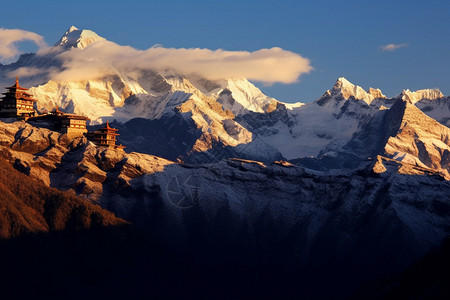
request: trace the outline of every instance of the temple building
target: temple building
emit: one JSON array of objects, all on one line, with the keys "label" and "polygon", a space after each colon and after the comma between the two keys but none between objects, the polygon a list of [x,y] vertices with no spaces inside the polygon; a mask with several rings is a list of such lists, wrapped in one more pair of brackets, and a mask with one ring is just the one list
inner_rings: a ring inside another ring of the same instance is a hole
[{"label": "temple building", "polygon": [[28,121],[33,124],[40,127],[46,127],[52,130],[67,134],[70,139],[77,137],[82,136],[87,133],[86,122],[90,120],[90,119],[84,116],[62,112],[59,109],[57,105],[50,113],[30,118]]},{"label": "temple building", "polygon": [[38,101],[32,98],[32,95],[26,92],[29,89],[20,87],[18,77],[16,77],[16,81],[14,85],[10,87],[6,87],[7,91],[1,99],[0,106],[0,117],[12,117],[28,119],[28,118],[36,115],[34,108],[34,103]]},{"label": "temple building", "polygon": [[70,139],[75,137],[82,136],[88,132],[86,126],[86,122],[90,120],[90,119],[84,116],[73,114],[66,113],[62,112],[56,107],[50,114],[60,121],[58,123],[58,128],[60,132],[67,134]]},{"label": "temple building", "polygon": [[105,128],[100,128],[95,131],[87,133],[87,138],[95,144],[95,145],[109,148],[110,149],[118,149],[122,150],[126,147],[122,145],[116,145],[116,137],[120,135],[117,133],[118,129],[112,128],[109,126],[109,122],[107,120]]}]

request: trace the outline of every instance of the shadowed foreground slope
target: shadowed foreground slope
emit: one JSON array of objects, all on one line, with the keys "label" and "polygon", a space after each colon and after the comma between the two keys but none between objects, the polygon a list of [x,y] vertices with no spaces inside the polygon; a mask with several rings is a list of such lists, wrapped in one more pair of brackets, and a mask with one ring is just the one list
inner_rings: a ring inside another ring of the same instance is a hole
[{"label": "shadowed foreground slope", "polygon": [[225,299],[235,296],[242,298],[262,297],[266,289],[262,283],[271,283],[269,291],[285,285],[292,286],[293,282],[283,284],[270,278],[256,278],[248,275],[255,275],[256,270],[236,265],[209,266],[188,257],[178,257],[137,229],[132,225],[96,205],[65,192],[50,188],[17,171],[4,161],[0,159],[0,299],[190,299],[201,299],[206,298]]},{"label": "shadowed foreground slope", "polygon": [[450,238],[447,238],[439,249],[429,253],[422,259],[418,261],[406,271],[396,277],[376,280],[362,287],[352,295],[351,299],[445,299],[450,299]]},{"label": "shadowed foreground slope", "polygon": [[7,162],[0,160],[0,238],[13,238],[25,233],[31,233],[80,229],[95,227],[126,225],[125,221],[116,217],[111,213],[93,204],[67,193],[48,187],[13,169]]},{"label": "shadowed foreground slope", "polygon": [[2,299],[58,298],[91,299],[98,297],[103,298],[107,296],[138,296],[146,293],[145,282],[149,282],[151,275],[147,272],[149,268],[149,245],[133,226],[96,205],[69,194],[47,187],[14,169],[4,161],[0,161],[0,287]]}]

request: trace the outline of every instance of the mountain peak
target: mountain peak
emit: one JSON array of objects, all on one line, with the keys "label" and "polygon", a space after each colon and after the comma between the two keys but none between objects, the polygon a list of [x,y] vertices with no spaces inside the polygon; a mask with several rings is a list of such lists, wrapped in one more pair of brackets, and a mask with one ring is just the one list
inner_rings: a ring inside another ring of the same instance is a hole
[{"label": "mountain peak", "polygon": [[73,31],[80,30],[78,28],[72,25],[68,30],[67,32],[69,32],[69,33]]},{"label": "mountain peak", "polygon": [[367,92],[375,98],[373,99],[382,98],[386,98],[386,97],[382,92],[380,89],[375,89],[370,87]]},{"label": "mountain peak", "polygon": [[353,84],[344,77],[339,77],[336,82],[335,85],[336,87],[336,85],[340,86],[347,85],[352,85],[353,87]]},{"label": "mountain peak", "polygon": [[[339,77],[336,81],[333,87],[331,92],[334,94],[338,94],[344,92],[352,90],[352,91],[358,86],[356,86],[349,81],[344,77]],[[349,98],[345,96],[344,94],[344,98]]]},{"label": "mountain peak", "polygon": [[353,84],[345,78],[343,77],[339,77],[336,82],[331,92],[334,95],[341,95],[343,98],[348,99],[351,97],[362,100],[369,104],[375,98],[370,94],[368,93],[361,87]]},{"label": "mountain peak", "polygon": [[427,100],[434,100],[439,99],[445,97],[439,89],[423,89],[412,92],[408,89],[407,90],[403,90],[401,94],[397,97],[404,100],[408,100],[414,103],[418,102],[418,101],[426,99]]},{"label": "mountain peak", "polygon": [[445,178],[450,178],[448,160],[446,153],[450,150],[450,129],[424,113],[409,99],[405,99],[399,98],[389,110],[388,110],[384,124],[385,128],[388,128],[387,141],[384,150],[384,155],[400,161],[412,164],[421,167],[434,169],[442,173]]},{"label": "mountain peak", "polygon": [[56,46],[60,46],[64,48],[76,48],[83,49],[90,44],[101,40],[105,40],[104,38],[99,36],[94,32],[90,30],[81,30],[76,27],[72,25],[55,45]]},{"label": "mountain peak", "polygon": [[[347,100],[352,97],[356,99],[361,100],[369,104],[370,104],[375,97],[370,93],[367,92],[361,87],[353,84],[344,77],[339,77],[333,87],[331,91],[327,91],[321,98],[316,101],[321,106],[322,106],[329,102],[332,98],[336,98],[338,100]],[[380,93],[382,95],[381,90]]]}]

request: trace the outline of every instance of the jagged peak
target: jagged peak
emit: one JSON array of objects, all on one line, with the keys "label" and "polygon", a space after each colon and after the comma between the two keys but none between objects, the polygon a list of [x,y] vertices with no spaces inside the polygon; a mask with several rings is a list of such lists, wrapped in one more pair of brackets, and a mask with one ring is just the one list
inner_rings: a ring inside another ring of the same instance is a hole
[{"label": "jagged peak", "polygon": [[[331,91],[332,94],[339,94],[344,92],[352,90],[352,92],[355,88],[355,85],[353,84],[344,77],[339,77],[336,81]],[[349,98],[347,97],[346,97],[344,94],[344,98]]]},{"label": "jagged peak", "polygon": [[382,98],[386,98],[386,97],[382,92],[380,89],[375,89],[371,87],[370,87],[367,92],[375,98],[373,99]]},{"label": "jagged peak", "polygon": [[69,33],[72,32],[76,30],[80,30],[78,28],[73,25],[68,29],[69,30],[65,33]]},{"label": "jagged peak", "polygon": [[[389,110],[389,114],[395,116],[394,119],[399,120],[403,123],[418,124],[433,123],[433,126],[441,127],[445,127],[432,118],[428,116],[415,105],[414,102],[409,99],[398,98]],[[425,129],[426,125],[423,125],[421,129]]]},{"label": "jagged peak", "polygon": [[333,89],[336,88],[338,89],[344,86],[354,86],[353,84],[344,77],[339,77],[336,81],[335,85],[334,85]]},{"label": "jagged peak", "polygon": [[415,103],[421,100],[434,100],[439,99],[445,97],[439,89],[423,89],[412,92],[408,89],[407,90],[403,90],[402,93],[396,98],[400,98],[404,100],[408,100],[412,102],[413,103]]},{"label": "jagged peak", "polygon": [[[333,87],[331,91],[329,90],[319,99],[315,102],[322,106],[327,103],[328,103],[331,98],[335,97],[342,100],[342,99],[347,100],[352,97],[356,99],[361,100],[369,104],[370,104],[375,97],[371,94],[367,92],[361,87],[353,84],[344,77],[339,77]],[[381,90],[380,93],[382,95]]]},{"label": "jagged peak", "polygon": [[76,48],[83,49],[88,46],[88,45],[98,41],[105,40],[103,37],[101,37],[94,32],[90,30],[81,30],[76,27],[72,25],[55,45],[55,46],[59,46],[65,48]]}]

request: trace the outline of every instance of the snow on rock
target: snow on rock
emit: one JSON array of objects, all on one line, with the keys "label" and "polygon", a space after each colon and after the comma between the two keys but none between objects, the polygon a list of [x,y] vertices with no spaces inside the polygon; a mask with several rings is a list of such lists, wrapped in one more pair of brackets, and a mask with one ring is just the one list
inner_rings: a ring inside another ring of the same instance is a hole
[{"label": "snow on rock", "polygon": [[[256,137],[250,131],[234,120],[235,116],[230,110],[226,109],[212,96],[207,96],[198,88],[192,84],[188,78],[182,76],[165,73],[162,77],[171,87],[171,91],[163,93],[138,94],[127,99],[123,107],[117,109],[113,117],[118,120],[126,120],[132,116],[155,120],[163,118],[171,118],[180,115],[187,120],[192,120],[196,128],[179,128],[180,132],[186,131],[199,130],[201,133],[188,153],[183,154],[185,160],[187,156],[195,155],[197,160],[199,153],[214,151],[213,159],[224,157],[238,155],[249,158],[266,160],[274,158],[278,159],[283,158],[277,150]],[[265,153],[269,156],[264,159],[260,153]],[[217,152],[212,149],[217,148]],[[146,152],[143,148],[141,151]]]},{"label": "snow on rock", "polygon": [[66,112],[84,115],[91,119],[92,124],[96,124],[104,122],[106,118],[113,116],[115,112],[115,107],[119,107],[123,105],[125,99],[135,94],[145,92],[138,84],[125,80],[117,75],[115,76],[109,76],[96,80],[73,82],[61,82],[49,81],[45,84],[30,88],[30,92],[38,99],[37,106],[38,111],[51,111],[56,105]]},{"label": "snow on rock", "polygon": [[296,102],[294,103],[283,103],[286,107],[287,109],[292,110],[296,108],[298,108],[306,104],[301,102]]},{"label": "snow on rock", "polygon": [[[438,175],[408,175],[397,172],[398,167],[386,163],[386,171],[376,174],[370,170],[370,163],[353,172],[337,172],[333,174],[315,174],[297,166],[285,166],[281,164],[262,164],[257,162],[241,160],[229,160],[200,166],[174,164],[166,167],[165,171],[151,174],[133,180],[126,192],[119,189],[101,200],[102,205],[150,232],[161,229],[161,242],[185,250],[184,245],[195,248],[194,257],[207,261],[213,251],[207,245],[208,237],[220,234],[220,247],[228,247],[235,244],[245,248],[237,256],[247,264],[264,258],[269,248],[270,261],[278,267],[315,268],[325,261],[327,269],[352,264],[366,270],[384,272],[403,268],[431,249],[435,249],[448,234],[449,215],[444,211],[449,204],[447,195],[450,189],[450,184]],[[358,278],[345,278],[344,283],[362,279],[359,271]],[[192,236],[199,237],[193,247]],[[321,283],[326,275],[320,274]]]},{"label": "snow on rock", "polygon": [[[314,102],[290,107],[280,102],[271,113],[258,113],[250,112],[236,119],[251,131],[256,133],[267,143],[278,150],[288,159],[293,159],[301,157],[315,157],[336,150],[350,141],[352,137],[362,129],[379,110],[374,106],[368,106],[373,97],[360,88],[350,83],[344,78],[339,78],[332,90],[327,92],[322,98]],[[372,93],[376,94],[373,89]]]},{"label": "snow on rock", "polygon": [[269,113],[275,109],[278,101],[273,98],[267,96],[261,92],[261,90],[245,79],[231,79],[227,81],[226,88],[221,91],[218,96],[217,101],[223,105],[225,109],[228,109],[236,115],[244,114],[249,111],[262,113],[267,112]]},{"label": "snow on rock", "polygon": [[384,97],[380,90],[370,89],[368,93],[361,87],[353,84],[343,77],[337,78],[337,80],[331,91],[329,90],[320,98],[316,102],[321,106],[325,106],[330,104],[327,103],[333,103],[332,98],[339,102],[342,102],[342,100],[347,100],[352,97],[356,99],[364,101],[369,106],[374,99],[380,97],[374,97],[377,96]]},{"label": "snow on rock", "polygon": [[400,98],[404,100],[408,100],[412,102],[413,104],[421,100],[433,100],[443,98],[444,96],[440,90],[438,89],[426,89],[418,90],[414,92],[412,92],[408,89],[402,92],[397,98]]},{"label": "snow on rock", "polygon": [[415,104],[420,110],[430,117],[436,120],[442,124],[450,128],[450,97],[441,98],[432,100],[424,99],[417,102]]},{"label": "snow on rock", "polygon": [[380,89],[375,89],[370,87],[368,91],[368,95],[369,94],[375,99],[379,99],[386,98],[386,96],[382,93]]},{"label": "snow on rock", "polygon": [[[47,73],[40,73],[26,78],[30,84],[40,83],[29,90],[38,99],[37,108],[40,112],[52,110],[57,104],[63,111],[84,115],[91,118],[91,126],[115,119],[120,122],[127,122],[134,118],[144,118],[150,120],[158,120],[167,125],[168,120],[185,119],[184,125],[192,127],[179,129],[187,136],[194,137],[199,130],[201,134],[190,148],[186,144],[181,147],[190,149],[181,154],[185,158],[195,152],[239,148],[227,153],[249,158],[249,154],[267,153],[271,157],[292,159],[303,157],[330,155],[346,144],[366,126],[379,110],[388,110],[397,99],[387,99],[379,89],[370,88],[367,92],[342,77],[337,80],[334,86],[315,102],[304,104],[300,103],[292,104],[283,103],[268,96],[246,79],[226,79],[213,81],[194,75],[181,75],[171,70],[160,71],[144,70],[133,70],[129,72],[115,71],[95,80],[66,82],[58,82],[47,79],[50,71],[54,73],[64,69],[59,60],[51,55],[23,55],[17,63],[2,67],[0,71],[0,79],[5,74],[19,68],[48,69]],[[450,106],[439,90],[422,90],[415,92],[405,90],[400,97],[413,102],[427,114],[448,127],[450,120]],[[104,39],[92,32],[71,27],[56,45],[54,51],[81,51],[91,43]],[[173,144],[182,141],[174,135],[168,135],[166,140]],[[136,150],[147,152],[142,141]],[[257,145],[264,148],[259,151],[255,151]],[[70,50],[71,46],[79,49]]]},{"label": "snow on rock", "polygon": [[291,159],[301,157],[318,156],[325,148],[336,148],[344,144],[350,140],[354,133],[358,131],[361,127],[361,121],[355,120],[353,117],[344,115],[337,120],[335,116],[314,103],[309,103],[305,105],[288,112],[293,121],[291,126],[278,122],[277,125],[267,131],[269,133],[273,130],[274,134],[270,134],[263,135],[263,139],[268,143],[276,148],[280,149],[281,152],[286,158]]},{"label": "snow on rock", "polygon": [[96,146],[82,137],[72,140],[68,139],[66,135],[43,128],[35,127],[23,121],[7,122],[0,121],[0,153],[3,158],[10,161],[16,169],[50,186],[73,191],[93,201],[98,201],[104,192],[103,184],[111,172],[116,172],[114,175],[121,184],[125,184],[133,178],[146,174],[163,171],[165,166],[174,163],[158,157],[137,153],[126,153],[122,151],[102,148]]},{"label": "snow on rock", "polygon": [[403,161],[423,167],[426,167],[443,172],[446,177],[450,178],[450,129],[440,124],[435,120],[427,116],[408,100],[399,100],[391,107],[387,121],[389,123],[400,123],[397,132],[388,138],[385,148],[385,154],[398,160]]},{"label": "snow on rock", "polygon": [[54,46],[60,46],[66,48],[70,48],[75,47],[73,48],[83,49],[89,45],[93,43],[98,41],[105,40],[104,38],[99,36],[94,32],[90,30],[81,30],[75,27],[76,26],[71,26],[65,33],[61,38]]},{"label": "snow on rock", "polygon": [[422,168],[441,172],[444,177],[449,178],[450,164],[450,129],[429,117],[408,100],[397,99],[390,109],[379,110],[363,128],[353,136],[349,142],[335,151],[333,164],[335,168],[339,168],[345,165],[350,166],[362,160],[380,155]]}]

